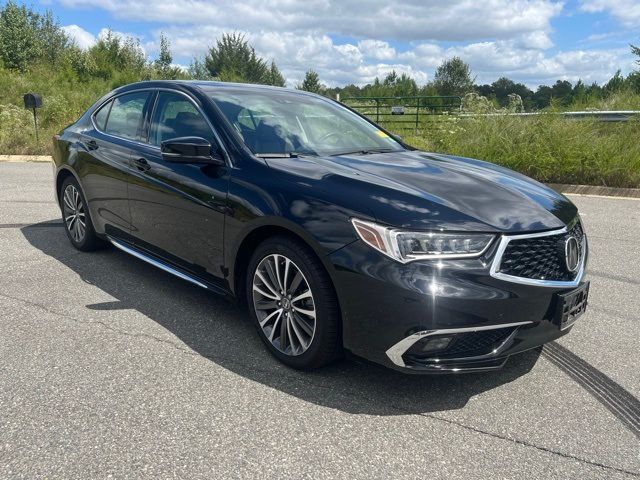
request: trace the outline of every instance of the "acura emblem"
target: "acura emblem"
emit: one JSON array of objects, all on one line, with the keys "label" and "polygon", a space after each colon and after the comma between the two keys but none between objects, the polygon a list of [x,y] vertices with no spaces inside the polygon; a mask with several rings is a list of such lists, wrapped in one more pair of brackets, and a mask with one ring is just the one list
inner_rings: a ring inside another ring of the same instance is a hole
[{"label": "acura emblem", "polygon": [[579,246],[578,241],[575,237],[571,236],[565,240],[565,260],[567,269],[569,272],[573,272],[577,270],[579,262]]}]

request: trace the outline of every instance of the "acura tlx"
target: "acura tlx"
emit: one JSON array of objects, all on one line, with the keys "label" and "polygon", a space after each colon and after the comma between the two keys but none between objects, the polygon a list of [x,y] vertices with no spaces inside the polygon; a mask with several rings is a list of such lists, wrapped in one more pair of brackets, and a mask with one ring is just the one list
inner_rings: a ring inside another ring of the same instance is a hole
[{"label": "acura tlx", "polygon": [[318,95],[283,88],[200,81],[148,81],[121,87],[98,100],[79,120],[54,137],[55,188],[69,240],[76,249],[90,251],[108,244],[198,286],[245,303],[250,317],[267,349],[286,365],[302,369],[318,368],[335,360],[345,351],[391,368],[414,373],[477,371],[499,369],[512,355],[542,345],[567,333],[586,307],[589,284],[584,278],[588,252],[587,239],[576,207],[566,197],[523,175],[479,160],[418,151],[375,123],[340,103]]}]

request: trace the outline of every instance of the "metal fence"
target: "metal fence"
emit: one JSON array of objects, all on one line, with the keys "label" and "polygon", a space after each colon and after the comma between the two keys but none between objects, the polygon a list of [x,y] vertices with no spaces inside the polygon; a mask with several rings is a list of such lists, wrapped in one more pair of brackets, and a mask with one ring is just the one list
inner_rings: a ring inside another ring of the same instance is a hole
[{"label": "metal fence", "polygon": [[[626,110],[624,111],[588,111],[558,112],[546,113],[544,114],[560,115],[568,119],[579,120],[590,119],[594,119],[601,122],[624,122],[632,120],[635,117],[640,115],[640,111],[634,110]],[[476,114],[466,113],[462,113],[460,117],[475,117],[482,116],[487,117],[502,116],[506,115],[510,116],[529,117],[534,117],[540,115],[540,112],[506,113],[499,113]]]},{"label": "metal fence", "polygon": [[456,96],[413,96],[409,97],[349,97],[341,99],[342,103],[354,109],[378,123],[392,123],[401,127],[412,127],[417,129],[426,117],[451,113],[459,113],[462,105],[462,97]]},{"label": "metal fence", "polygon": [[[515,113],[501,112],[480,114],[476,113],[466,113],[462,111],[463,101],[461,96],[413,96],[407,97],[401,96],[399,97],[349,97],[340,99],[341,102],[380,124],[391,126],[395,129],[439,128],[442,114],[454,115],[461,117],[481,117],[504,116],[534,117],[541,114],[540,112]],[[551,114],[561,115],[568,119],[582,120],[587,119],[594,119],[601,122],[626,122],[637,116],[640,116],[640,111],[579,111],[577,112],[559,112]]]}]

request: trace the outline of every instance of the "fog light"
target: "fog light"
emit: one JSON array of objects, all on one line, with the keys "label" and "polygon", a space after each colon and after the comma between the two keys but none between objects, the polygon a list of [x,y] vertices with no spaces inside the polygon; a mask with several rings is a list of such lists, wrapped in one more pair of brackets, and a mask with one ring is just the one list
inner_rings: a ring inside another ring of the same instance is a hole
[{"label": "fog light", "polygon": [[421,351],[424,353],[428,353],[438,351],[445,350],[449,345],[454,338],[451,336],[441,336],[439,337],[434,337],[423,343]]}]

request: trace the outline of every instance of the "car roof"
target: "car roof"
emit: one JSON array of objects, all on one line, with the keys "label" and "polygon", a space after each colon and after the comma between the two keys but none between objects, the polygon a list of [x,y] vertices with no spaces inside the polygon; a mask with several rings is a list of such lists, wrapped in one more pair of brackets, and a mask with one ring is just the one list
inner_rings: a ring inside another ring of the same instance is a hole
[{"label": "car roof", "polygon": [[312,93],[290,88],[257,84],[196,80],[152,80],[150,81],[141,81],[123,86],[117,89],[118,92],[124,92],[130,90],[142,88],[163,88],[161,87],[185,88],[188,90],[200,89],[205,90],[228,88],[236,90],[242,90],[259,92],[282,91],[304,95],[318,96]]}]

